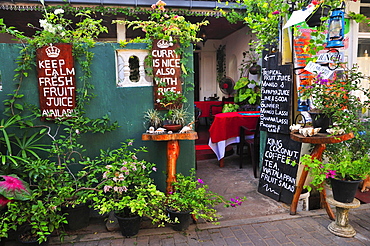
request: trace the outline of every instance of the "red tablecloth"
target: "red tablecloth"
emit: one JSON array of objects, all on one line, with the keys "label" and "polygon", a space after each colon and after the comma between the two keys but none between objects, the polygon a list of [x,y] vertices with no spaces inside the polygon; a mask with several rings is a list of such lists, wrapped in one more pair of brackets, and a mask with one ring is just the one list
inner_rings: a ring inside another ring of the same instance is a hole
[{"label": "red tablecloth", "polygon": [[240,126],[244,126],[248,128],[254,129],[258,120],[260,111],[247,111],[245,112],[237,112],[223,113],[215,115],[214,120],[209,130],[210,134],[211,141],[214,143],[229,139],[230,138],[239,136],[239,132]]},{"label": "red tablecloth", "polygon": [[[212,105],[222,105],[223,101],[197,101],[195,102],[194,102],[197,108],[198,107],[202,112],[203,113],[199,116],[202,117],[210,117],[210,109]],[[221,113],[222,111],[222,107],[217,107],[213,108],[215,109],[213,113],[215,114],[217,113]],[[232,102],[224,102],[225,103],[234,103]]]}]

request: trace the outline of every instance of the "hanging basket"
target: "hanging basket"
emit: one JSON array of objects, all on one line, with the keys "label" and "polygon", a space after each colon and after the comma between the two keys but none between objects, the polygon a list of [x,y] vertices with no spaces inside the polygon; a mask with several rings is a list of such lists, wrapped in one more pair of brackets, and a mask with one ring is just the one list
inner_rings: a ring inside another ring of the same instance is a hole
[{"label": "hanging basket", "polygon": [[325,17],[328,16],[331,6],[327,5],[320,5],[317,9],[317,10],[312,13],[306,18],[306,22],[309,27],[314,27],[319,26],[322,24],[321,17]]}]

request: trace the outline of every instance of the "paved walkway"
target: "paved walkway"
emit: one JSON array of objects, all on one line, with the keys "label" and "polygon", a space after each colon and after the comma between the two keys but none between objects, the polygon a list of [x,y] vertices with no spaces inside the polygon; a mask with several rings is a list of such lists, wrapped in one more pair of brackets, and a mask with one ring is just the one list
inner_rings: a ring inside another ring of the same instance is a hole
[{"label": "paved walkway", "polygon": [[294,245],[313,245],[317,246],[322,245],[338,245],[342,246],[347,245],[370,245],[370,204],[364,204],[358,208],[349,211],[350,219],[349,224],[354,227],[357,233],[355,237],[351,238],[345,238],[337,236],[328,231],[327,227],[331,222],[326,213],[323,209],[299,212],[299,214],[292,216],[288,214],[282,214],[246,219],[227,221],[222,222],[221,225],[217,226],[206,224],[191,225],[189,229],[185,232],[175,232],[170,227],[151,229],[142,229],[137,236],[130,238],[123,238],[119,232],[98,232],[93,230],[88,234],[73,235],[65,238],[65,242],[61,244],[58,238],[53,238],[49,245],[61,245],[65,246],[69,245],[80,246],[114,246],[118,245],[133,246],[149,245],[154,246],[166,246],[207,245],[232,246],[241,245],[245,246],[254,245],[270,245],[274,246],[281,245],[287,246]]}]

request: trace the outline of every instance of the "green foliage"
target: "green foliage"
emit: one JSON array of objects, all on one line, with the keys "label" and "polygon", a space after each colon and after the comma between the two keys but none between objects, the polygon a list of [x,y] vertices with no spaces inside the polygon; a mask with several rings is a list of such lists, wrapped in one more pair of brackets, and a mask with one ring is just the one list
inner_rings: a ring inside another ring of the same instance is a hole
[{"label": "green foliage", "polygon": [[[341,71],[337,71],[333,78],[334,79],[323,79],[321,75],[317,75],[312,81],[308,81],[305,86],[299,88],[300,97],[303,99],[312,98],[312,101],[315,108],[329,117],[332,117],[333,121],[339,126],[337,127],[344,130],[347,132],[357,131],[361,123],[359,116],[358,118],[359,113],[364,112],[370,107],[370,90],[361,86],[361,79],[364,78],[362,73],[358,71],[358,67],[356,64],[350,68],[348,68],[346,63],[338,64],[344,69]],[[361,93],[366,97],[362,102],[355,93]]]},{"label": "green foliage", "polygon": [[[210,22],[206,21],[192,23],[184,18],[186,17],[165,10],[166,3],[162,1],[158,1],[157,3],[152,5],[152,10],[148,19],[149,20],[135,20],[131,21],[123,20],[116,20],[112,23],[126,24],[128,28],[133,27],[133,29],[141,29],[145,34],[145,38],[137,41],[148,43],[148,49],[152,51],[152,44],[153,40],[165,40],[171,43],[179,43],[181,46],[174,51],[180,56],[180,64],[182,72],[182,77],[185,82],[183,85],[183,90],[185,93],[193,90],[194,84],[184,79],[194,72],[187,66],[188,58],[193,54],[185,51],[190,47],[192,47],[193,43],[202,41],[202,39],[196,36],[202,26],[206,25]],[[158,102],[164,105],[180,104],[186,102],[185,96],[171,91],[166,91],[163,98]],[[151,52],[146,59],[146,64],[149,64],[148,74],[152,74],[152,57]]]},{"label": "green foliage", "polygon": [[[308,170],[312,178],[310,184],[317,188],[319,191],[323,190],[323,185],[325,181],[329,178],[334,178],[342,180],[358,180],[363,179],[370,174],[370,158],[367,154],[358,159],[354,159],[352,153],[347,150],[343,149],[342,151],[337,153],[333,156],[329,156],[329,160],[326,162],[321,161],[315,158],[313,158],[309,155],[305,155],[300,159],[300,163],[305,166],[306,170]],[[310,186],[305,186],[309,191],[312,189]]]},{"label": "green foliage", "polygon": [[213,207],[222,203],[226,207],[240,205],[246,198],[238,198],[233,199],[229,202],[225,200],[222,196],[214,192],[210,191],[208,185],[205,185],[203,181],[195,176],[195,169],[190,169],[191,173],[189,176],[185,176],[180,173],[176,174],[176,180],[173,184],[174,191],[167,195],[167,204],[169,209],[175,211],[183,212],[190,211],[190,213],[194,215],[196,219],[201,218],[214,224],[219,224],[218,219],[221,217],[217,214],[217,210]]},{"label": "green foliage", "polygon": [[176,124],[184,126],[187,122],[192,116],[185,108],[181,107],[182,108],[177,108],[169,110],[164,116],[164,120],[170,121],[168,122],[171,124]]},{"label": "green foliage", "polygon": [[7,204],[7,210],[3,213],[0,214],[1,218],[0,229],[0,235],[6,237],[9,229],[16,229],[21,226],[28,225],[31,227],[31,234],[36,237],[39,242],[46,241],[48,236],[55,230],[59,229],[62,224],[66,222],[65,217],[60,213],[61,205],[64,201],[63,197],[59,197],[57,194],[60,179],[62,178],[58,176],[58,170],[56,165],[46,160],[38,160],[34,161],[28,161],[23,170],[28,174],[25,180],[29,185],[31,192],[30,199],[26,201],[14,201]]},{"label": "green foliage", "polygon": [[237,104],[226,103],[223,107],[222,109],[222,113],[233,112],[237,112],[237,110],[238,110],[240,106]]},{"label": "green foliage", "polygon": [[87,165],[85,169],[89,171],[88,179],[92,184],[91,186],[95,188],[95,192],[91,194],[91,198],[94,202],[94,208],[98,210],[101,214],[105,214],[109,212],[114,211],[123,217],[130,217],[135,215],[144,216],[151,218],[153,223],[162,222],[158,226],[163,226],[167,218],[164,207],[165,194],[157,190],[150,175],[152,171],[156,171],[155,165],[144,160],[139,160],[136,154],[147,151],[143,146],[137,149],[132,147],[134,141],[129,139],[125,142],[123,142],[121,148],[105,151],[101,149],[100,156],[93,160],[85,162]]},{"label": "green foliage", "polygon": [[[86,201],[89,193],[94,191],[86,182],[87,171],[72,170],[71,166],[81,165],[90,158],[84,156],[85,148],[79,141],[85,133],[104,133],[114,130],[118,127],[117,123],[110,123],[108,116],[94,119],[85,116],[85,106],[94,96],[91,92],[94,87],[88,81],[91,77],[90,67],[94,55],[89,49],[94,46],[95,40],[101,32],[107,32],[106,27],[102,26],[102,20],[96,20],[90,17],[90,11],[78,12],[74,16],[80,20],[72,26],[72,21],[63,18],[64,10],[58,9],[49,13],[43,4],[44,15],[40,23],[42,29],[38,30],[33,37],[28,37],[10,27],[6,27],[4,23],[0,20],[0,32],[11,34],[21,42],[25,42],[29,45],[21,46],[20,54],[16,62],[18,66],[14,78],[17,83],[16,88],[10,98],[4,101],[6,118],[0,120],[0,141],[6,148],[1,154],[2,163],[0,173],[18,173],[29,184],[31,191],[31,198],[27,201],[15,201],[7,204],[8,208],[6,213],[1,213],[0,236],[7,236],[8,230],[14,229],[26,223],[30,225],[39,242],[44,241],[48,235],[65,223],[65,215],[61,214],[61,206],[72,206]],[[36,49],[51,43],[71,43],[73,55],[82,70],[76,97],[77,108],[73,117],[66,119],[59,118],[44,125],[37,125],[38,120],[41,116],[37,105],[29,105],[22,94],[20,93],[24,77],[28,76],[30,70],[35,70]],[[57,162],[52,162],[45,158],[42,152],[50,153],[50,158]],[[49,137],[48,142],[45,136]]]},{"label": "green foliage", "polygon": [[163,106],[165,108],[172,109],[170,108],[175,108],[180,106],[184,103],[187,102],[187,98],[181,93],[176,92],[169,90],[166,91],[162,93],[162,98],[158,100],[159,104]]},{"label": "green foliage", "polygon": [[254,105],[260,103],[261,95],[260,86],[259,88],[259,83],[253,80],[251,80],[247,77],[241,77],[236,83],[233,89],[237,91],[235,95],[234,96],[234,102],[240,104],[250,104]]},{"label": "green foliage", "polygon": [[154,126],[152,127],[158,128],[162,123],[162,117],[159,112],[158,110],[153,109],[149,109],[145,112],[144,117],[144,119],[148,121],[149,125],[150,126]]}]

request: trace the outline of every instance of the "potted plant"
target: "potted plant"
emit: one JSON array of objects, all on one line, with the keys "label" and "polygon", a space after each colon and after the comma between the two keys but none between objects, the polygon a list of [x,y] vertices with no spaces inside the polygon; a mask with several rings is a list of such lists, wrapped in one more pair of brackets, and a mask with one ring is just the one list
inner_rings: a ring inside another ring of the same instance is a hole
[{"label": "potted plant", "polygon": [[145,113],[143,118],[149,122],[149,126],[152,126],[156,129],[162,125],[162,117],[159,112],[158,110],[154,109],[148,109]]},{"label": "potted plant", "polygon": [[[309,183],[320,191],[323,189],[323,185],[326,181],[330,180],[332,187],[334,199],[341,202],[348,203],[352,202],[360,181],[370,174],[370,158],[368,154],[355,159],[355,155],[342,145],[340,152],[336,152],[335,155],[326,155],[329,161],[321,161],[308,155],[304,155],[300,160],[301,164],[307,168],[313,180]],[[342,184],[346,186],[337,189],[337,184]],[[312,186],[305,186],[310,191]],[[348,185],[353,185],[351,190]]]},{"label": "potted plant", "polygon": [[[358,71],[358,66],[354,65],[352,68],[348,68],[346,63],[340,63],[342,69],[337,71],[330,79],[324,79],[321,74],[316,75],[313,79],[304,81],[304,84],[299,87],[299,96],[301,100],[310,99],[313,104],[313,108],[323,115],[332,119],[333,125],[335,122],[336,128],[341,129],[348,133],[349,132],[356,131],[360,121],[358,114],[369,108],[370,103],[369,99],[370,93],[369,89],[367,89],[361,86],[361,79],[364,78],[362,73]],[[363,101],[357,96],[360,93],[365,96]]]},{"label": "potted plant", "polygon": [[248,51],[244,51],[243,54],[243,59],[240,65],[240,69],[239,67],[241,77],[248,77],[249,73],[253,75],[256,75],[261,73],[261,66],[257,64],[257,63],[259,59],[259,55],[256,53],[255,52],[255,48],[253,47]]},{"label": "potted plant", "polygon": [[168,109],[176,109],[182,107],[183,103],[187,102],[187,100],[185,96],[181,93],[176,92],[169,90],[162,94],[162,97],[159,99],[157,99],[157,102],[165,108]]},{"label": "potted plant", "polygon": [[[15,200],[7,204],[7,210],[1,214],[1,225],[0,227],[3,234],[8,230],[11,229],[17,230],[18,233],[17,238],[20,242],[33,243],[37,245],[47,241],[52,233],[60,228],[62,224],[67,223],[64,216],[61,212],[61,205],[64,199],[56,195],[57,184],[55,176],[57,166],[47,160],[38,159],[40,160],[31,160],[25,164],[24,171],[28,176],[26,180],[29,187],[29,195],[27,200]],[[17,189],[23,189],[24,184],[19,180],[12,179],[11,185]],[[4,181],[6,184],[7,180]]]},{"label": "potted plant", "polygon": [[257,109],[257,107],[260,103],[261,97],[261,93],[259,83],[254,80],[252,80],[247,77],[241,77],[236,83],[234,87],[234,88],[237,92],[234,96],[234,102],[239,105],[240,105],[241,109],[245,108],[246,107],[250,107],[251,105],[255,105]]},{"label": "potted plant", "polygon": [[[90,195],[94,206],[102,215],[113,211],[120,225],[123,236],[132,236],[137,234],[140,226],[140,219],[145,216],[151,219],[153,223],[158,223],[158,226],[163,226],[167,218],[164,206],[165,194],[157,189],[153,181],[150,177],[151,172],[156,171],[155,165],[144,160],[138,160],[137,153],[146,151],[144,147],[132,149],[133,140],[128,140],[119,148],[105,151],[101,150],[100,156],[91,161],[91,165],[86,168],[91,171],[88,178],[95,186],[96,192]],[[135,226],[132,225],[133,221],[137,222]]]},{"label": "potted plant", "polygon": [[190,224],[192,214],[195,220],[201,218],[208,222],[218,224],[219,215],[214,207],[222,202],[227,207],[234,207],[241,204],[246,198],[241,198],[237,197],[228,201],[227,201],[220,195],[214,192],[210,191],[207,185],[205,185],[203,181],[195,176],[195,169],[190,169],[190,176],[185,176],[180,173],[176,174],[176,180],[173,184],[173,189],[174,191],[167,195],[167,209],[170,214],[170,218],[175,223],[173,227],[174,230],[186,230]]},{"label": "potted plant", "polygon": [[163,121],[169,124],[179,125],[182,126],[186,125],[187,121],[191,118],[191,114],[184,108],[183,107],[175,109],[168,110],[168,111],[164,116],[165,120]]}]

